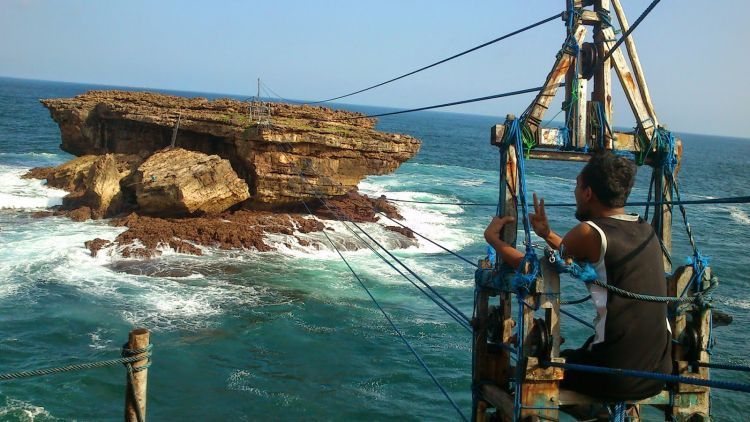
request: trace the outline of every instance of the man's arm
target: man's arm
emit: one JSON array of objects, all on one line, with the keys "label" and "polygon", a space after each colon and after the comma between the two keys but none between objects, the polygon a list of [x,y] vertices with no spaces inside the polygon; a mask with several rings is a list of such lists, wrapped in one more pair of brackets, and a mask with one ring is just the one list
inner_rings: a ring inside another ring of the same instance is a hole
[{"label": "man's arm", "polygon": [[492,221],[485,230],[484,235],[486,240],[495,250],[498,253],[505,263],[513,268],[518,268],[524,258],[524,254],[500,238],[500,232],[505,224],[514,221],[513,217],[506,216],[504,217],[494,217]]},{"label": "man's arm", "polygon": [[580,223],[568,232],[561,241],[561,253],[564,258],[571,258],[580,260],[584,260],[591,263],[595,263],[599,261],[601,257],[601,237],[598,231],[586,223]]}]

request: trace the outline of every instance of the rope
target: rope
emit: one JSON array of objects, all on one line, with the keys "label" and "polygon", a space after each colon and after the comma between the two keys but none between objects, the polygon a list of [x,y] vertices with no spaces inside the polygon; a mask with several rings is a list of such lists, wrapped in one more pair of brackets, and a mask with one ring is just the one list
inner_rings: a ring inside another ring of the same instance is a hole
[{"label": "rope", "polygon": [[713,275],[710,285],[705,289],[692,296],[686,296],[682,295],[678,297],[649,295],[631,292],[609,284],[601,282],[597,278],[598,276],[594,268],[588,263],[580,264],[575,262],[568,264],[559,256],[559,252],[549,249],[544,250],[549,262],[555,270],[561,273],[568,273],[573,277],[582,281],[602,287],[618,295],[631,299],[648,302],[659,303],[695,303],[699,305],[704,305],[710,292],[718,285],[718,278]]},{"label": "rope", "polygon": [[633,24],[618,40],[610,49],[600,61],[603,62],[607,60],[612,54],[630,35],[635,29],[654,8],[661,0],[654,0],[644,11],[636,20]]},{"label": "rope", "polygon": [[[433,381],[464,421],[467,421],[467,419],[458,406],[445,389],[437,379],[421,357],[411,345],[375,298],[359,276],[353,269],[341,252],[324,229],[323,233],[326,238],[342,260],[373,302],[377,307],[397,334],[428,374]],[[306,203],[302,203],[310,215],[314,215]]]},{"label": "rope", "polygon": [[[659,204],[665,205],[698,205],[721,204],[745,204],[750,203],[750,196],[734,196],[736,197],[713,198],[709,199],[693,200],[664,201]],[[496,203],[455,202],[438,202],[410,200],[390,198],[385,198],[389,201],[408,203],[412,203],[432,205],[478,206],[491,207],[497,207]],[[637,201],[628,203],[624,206],[643,206],[656,205],[656,202],[648,201]],[[576,203],[545,203],[545,207],[575,207]]]},{"label": "rope", "polygon": [[709,362],[691,362],[690,364],[700,367],[704,367],[714,369],[729,370],[745,372],[750,372],[750,366],[731,364]]},{"label": "rope", "polygon": [[595,327],[590,323],[580,318],[574,314],[564,309],[560,309],[560,312],[565,315],[566,315],[576,321],[588,327],[593,330]]},{"label": "rope", "polygon": [[613,368],[579,364],[543,361],[543,365],[552,366],[569,370],[594,373],[609,375],[614,375],[657,380],[672,383],[679,383],[703,386],[714,388],[723,389],[741,392],[750,392],[750,384],[716,380],[709,380],[683,376],[617,368]]},{"label": "rope", "polygon": [[[467,320],[462,318],[451,309],[439,301],[418,285],[399,269],[389,261],[379,252],[341,219],[341,214],[332,210],[325,202],[324,205],[328,210],[336,215],[338,220],[362,242],[366,246],[378,256],[382,260],[408,281],[422,293],[426,296],[442,309],[458,323],[468,331],[472,333],[472,329]],[[361,232],[368,234],[358,227]],[[447,304],[447,300],[443,299],[446,302]]]},{"label": "rope", "polygon": [[526,31],[561,17],[561,13],[559,13],[552,16],[512,32],[459,53],[431,64],[380,83],[340,96],[318,101],[310,102],[306,104],[316,104],[333,101],[355,95],[387,84],[404,78],[439,65],[485,47]]},{"label": "rope", "polygon": [[560,305],[571,305],[580,304],[585,302],[591,299],[591,295],[586,295],[588,296],[579,299],[567,301],[561,300],[559,302]]},{"label": "rope", "polygon": [[460,259],[476,268],[480,268],[477,264],[453,251],[432,240],[394,219],[382,212],[379,213],[400,226],[409,230],[416,235],[424,239],[454,256]]},{"label": "rope", "polygon": [[146,348],[134,350],[133,353],[138,354],[145,353],[145,356],[132,356],[100,361],[74,364],[63,366],[24,371],[2,374],[0,374],[0,381],[5,381],[40,376],[52,375],[65,372],[69,372],[106,367],[108,366],[127,365],[144,360],[150,359],[152,352],[151,353],[152,345]]},{"label": "rope", "polygon": [[[543,86],[531,88],[492,95],[465,100],[417,108],[384,113],[369,115],[352,117],[339,120],[347,120],[380,117],[394,115],[440,108],[471,103],[506,97],[541,91],[546,88]],[[563,82],[558,87],[564,87]]]}]

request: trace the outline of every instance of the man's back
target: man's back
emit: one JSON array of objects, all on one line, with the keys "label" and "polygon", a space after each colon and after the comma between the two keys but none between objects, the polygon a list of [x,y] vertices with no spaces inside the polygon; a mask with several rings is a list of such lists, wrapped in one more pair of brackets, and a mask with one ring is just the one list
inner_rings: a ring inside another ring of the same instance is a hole
[{"label": "man's back", "polygon": [[[597,308],[596,333],[592,341],[585,346],[588,352],[574,360],[582,358],[592,365],[667,373],[671,372],[671,336],[667,319],[667,305],[630,299],[610,292],[600,286],[591,286],[592,298]],[[602,258],[596,265],[600,281],[630,292],[658,296],[666,296],[666,283],[659,240],[651,226],[636,215],[618,215],[610,217],[595,218],[585,223],[596,229],[602,239]],[[657,394],[663,386],[662,382],[625,377],[605,376],[593,383],[590,390],[593,394],[618,399],[635,399]]]}]

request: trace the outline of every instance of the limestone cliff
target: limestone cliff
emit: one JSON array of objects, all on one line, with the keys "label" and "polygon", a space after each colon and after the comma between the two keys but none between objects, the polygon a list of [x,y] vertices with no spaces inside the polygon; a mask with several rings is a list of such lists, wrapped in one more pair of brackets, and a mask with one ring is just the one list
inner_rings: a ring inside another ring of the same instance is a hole
[{"label": "limestone cliff", "polygon": [[41,100],[59,125],[62,136],[62,149],[76,155],[116,153],[147,156],[170,145],[179,115],[179,128],[174,146],[220,157],[229,161],[234,170],[248,184],[251,203],[260,206],[274,206],[292,204],[318,197],[328,198],[348,194],[365,176],[390,173],[418,152],[421,142],[410,136],[385,133],[374,130],[375,121],[357,113],[331,110],[327,108],[272,103],[269,123],[260,125],[250,119],[250,104],[228,99],[209,101],[203,98],[186,98],[152,93],[120,91],[92,91],[74,98]]}]

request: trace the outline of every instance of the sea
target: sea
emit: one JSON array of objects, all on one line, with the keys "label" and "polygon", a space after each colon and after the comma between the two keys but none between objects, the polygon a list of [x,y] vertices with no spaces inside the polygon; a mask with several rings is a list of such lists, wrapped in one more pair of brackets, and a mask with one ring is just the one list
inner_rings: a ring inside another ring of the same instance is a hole
[{"label": "sea", "polygon": [[[148,261],[123,259],[114,251],[92,257],[83,242],[95,238],[114,239],[123,229],[100,221],[75,222],[63,217],[34,218],[33,213],[61,203],[65,192],[19,177],[32,167],[58,165],[73,157],[60,150],[60,131],[38,99],[73,96],[104,86],[0,78],[0,373],[11,372],[117,358],[131,328],[144,326],[152,332],[153,360],[148,377],[148,419],[158,420],[459,420],[456,413],[333,249],[326,246],[287,246],[284,235],[270,237],[275,252],[205,249],[203,257],[168,252]],[[420,152],[391,175],[366,177],[358,186],[363,193],[411,201],[496,203],[498,194],[498,151],[489,144],[490,127],[503,118],[430,111],[382,117],[376,126],[379,130],[408,134],[423,140]],[[471,335],[356,239],[340,222],[329,222],[346,248],[342,252],[363,283],[467,416],[471,410]],[[747,238],[750,233],[750,205],[689,205],[686,212],[700,249],[721,281],[713,306],[735,317],[731,326],[715,328],[714,361],[747,364],[750,314]],[[0,421],[122,420],[126,371],[118,366],[0,382]],[[680,176],[683,200],[749,195],[750,140],[679,132],[685,148]],[[399,202],[398,207],[408,227],[472,261],[486,256],[482,232],[495,212],[494,207]],[[418,244],[390,251],[467,315],[472,315],[474,268],[421,238]],[[527,164],[529,190],[551,202],[572,202],[575,177],[582,164],[530,160]],[[744,420],[748,401],[743,393],[715,390],[711,399],[714,420]],[[563,315],[561,324],[567,347],[575,347],[591,334],[590,329]],[[673,256],[678,264],[691,253],[679,215],[675,215]],[[552,226],[561,233],[576,225],[572,208],[549,208]],[[581,283],[563,276],[562,295],[572,300],[587,294]],[[631,200],[646,199],[650,168],[642,167]],[[750,374],[713,370],[714,379],[749,383]],[[373,223],[360,225],[385,242],[392,236]],[[590,302],[569,309],[587,320],[594,316]],[[333,104],[337,107],[368,113],[391,111],[383,108]],[[172,94],[216,98],[228,95],[165,91]]]}]

